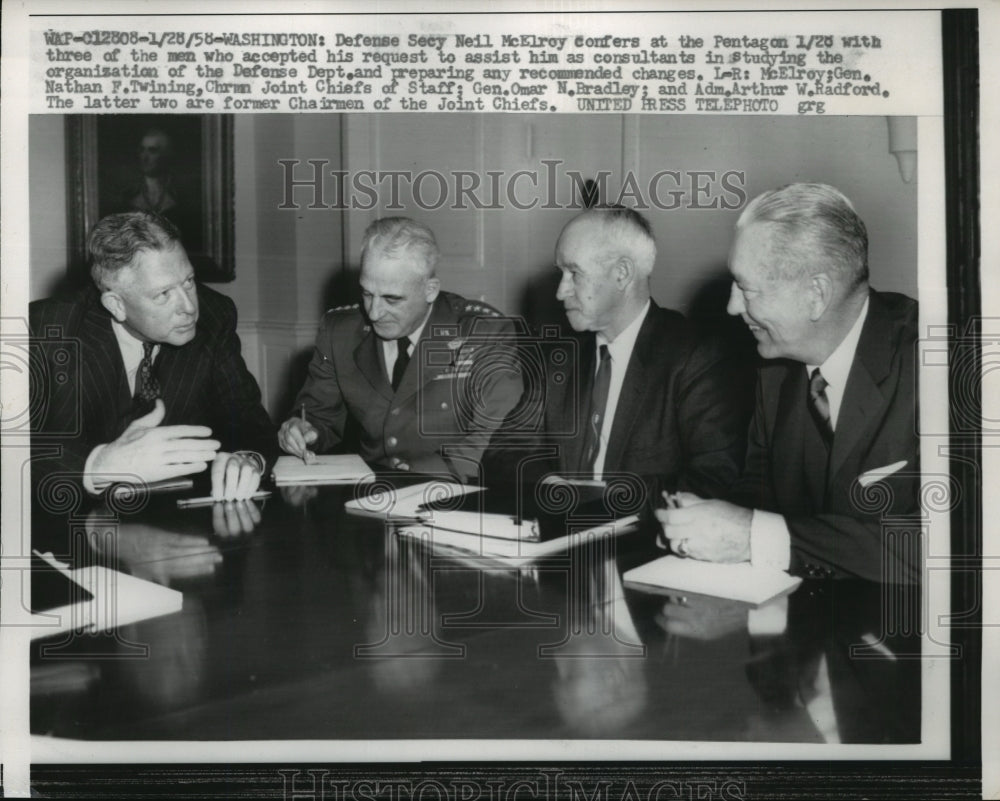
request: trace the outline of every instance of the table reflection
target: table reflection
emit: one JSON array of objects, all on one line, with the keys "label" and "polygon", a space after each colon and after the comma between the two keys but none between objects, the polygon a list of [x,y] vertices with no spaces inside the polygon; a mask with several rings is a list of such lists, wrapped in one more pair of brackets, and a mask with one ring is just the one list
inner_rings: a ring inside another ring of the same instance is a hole
[{"label": "table reflection", "polygon": [[523,566],[446,552],[423,541],[401,537],[384,521],[344,513],[355,488],[309,487],[307,493],[277,492],[262,505],[177,510],[173,498],[153,500],[129,512],[98,507],[54,523],[43,532],[62,536],[61,552],[76,564],[103,563],[184,593],[182,612],[121,627],[102,637],[76,635],[64,642],[41,641],[32,662],[32,732],[101,739],[603,738],[836,743],[918,742],[920,728],[920,633],[897,624],[919,617],[919,594],[864,582],[807,580],[794,594],[759,610],[721,599],[624,591],[621,573],[657,555],[652,535],[589,539],[569,551]]}]

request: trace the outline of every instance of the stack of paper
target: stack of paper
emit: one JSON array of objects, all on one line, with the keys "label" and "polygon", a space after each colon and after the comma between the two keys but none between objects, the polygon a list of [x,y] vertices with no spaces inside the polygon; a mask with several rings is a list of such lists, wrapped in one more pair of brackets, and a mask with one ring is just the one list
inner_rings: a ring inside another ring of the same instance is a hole
[{"label": "stack of paper", "polygon": [[728,599],[743,602],[753,606],[759,606],[798,587],[803,579],[791,576],[783,571],[752,566],[748,563],[725,564],[708,562],[668,555],[626,572],[623,577],[626,587],[657,592],[674,592]]},{"label": "stack of paper", "polygon": [[584,531],[574,531],[564,536],[541,541],[491,536],[441,528],[434,525],[417,525],[404,527],[399,530],[399,535],[421,540],[438,552],[458,552],[465,555],[473,555],[502,561],[505,566],[513,567],[568,550],[591,539],[621,535],[635,530],[638,524],[638,517],[634,515],[611,522],[602,524]]},{"label": "stack of paper", "polygon": [[392,487],[380,488],[370,494],[345,503],[345,510],[354,514],[382,519],[397,520],[417,520],[423,516],[422,506],[433,501],[442,501],[448,498],[483,491],[482,487],[472,486],[442,481],[430,481],[406,487],[396,488]]},{"label": "stack of paper", "polygon": [[278,458],[273,470],[273,477],[277,485],[306,484],[349,484],[366,482],[374,480],[374,473],[357,454],[345,454],[341,455],[318,455],[312,463],[307,464],[300,458],[289,455]]}]

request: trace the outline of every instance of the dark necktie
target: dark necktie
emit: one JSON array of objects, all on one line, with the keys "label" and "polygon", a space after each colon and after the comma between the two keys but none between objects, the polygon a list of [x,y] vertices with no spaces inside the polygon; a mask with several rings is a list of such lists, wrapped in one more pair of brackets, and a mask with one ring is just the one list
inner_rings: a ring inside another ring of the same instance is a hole
[{"label": "dark necktie", "polygon": [[134,411],[144,414],[151,410],[155,400],[160,396],[160,388],[158,382],[153,374],[153,351],[155,347],[154,343],[148,342],[143,342],[143,357],[138,366],[135,381],[135,390],[133,400]]},{"label": "dark necktie", "polygon": [[610,353],[606,344],[602,344],[600,348],[599,365],[592,389],[588,417],[585,421],[585,444],[581,466],[583,472],[593,473],[595,464],[600,448],[600,435],[603,423],[609,391],[611,372],[611,360]]},{"label": "dark necktie", "polygon": [[393,367],[391,382],[392,388],[394,392],[398,389],[410,359],[409,352],[410,341],[408,337],[402,337],[396,340],[397,350],[397,357]]},{"label": "dark necktie", "polygon": [[830,407],[826,392],[828,384],[817,367],[810,376],[809,387],[809,406],[810,412],[827,446],[829,446],[833,436]]}]

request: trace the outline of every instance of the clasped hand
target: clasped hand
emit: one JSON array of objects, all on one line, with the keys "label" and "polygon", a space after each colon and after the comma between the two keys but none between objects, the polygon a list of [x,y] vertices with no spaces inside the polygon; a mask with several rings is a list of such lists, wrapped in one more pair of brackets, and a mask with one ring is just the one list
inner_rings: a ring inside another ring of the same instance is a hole
[{"label": "clasped hand", "polygon": [[663,529],[663,535],[673,552],[679,555],[712,562],[742,562],[750,560],[750,529],[752,510],[719,500],[704,500],[693,494],[681,492],[673,496],[677,504],[674,508],[657,509],[655,514]]},{"label": "clasped hand", "polygon": [[109,481],[138,479],[147,483],[204,472],[211,462],[212,497],[221,500],[238,500],[247,498],[257,490],[262,475],[252,461],[235,454],[219,451],[221,442],[209,438],[213,432],[207,426],[189,425],[160,426],[165,416],[165,407],[161,399],[157,399],[153,410],[132,422],[119,438],[101,447],[94,459],[90,472],[95,485]]}]

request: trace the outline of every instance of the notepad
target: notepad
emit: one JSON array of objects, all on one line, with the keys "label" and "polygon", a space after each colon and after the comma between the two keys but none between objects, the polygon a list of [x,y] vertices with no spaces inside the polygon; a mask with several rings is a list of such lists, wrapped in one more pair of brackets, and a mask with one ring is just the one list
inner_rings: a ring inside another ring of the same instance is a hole
[{"label": "notepad", "polygon": [[347,484],[367,482],[374,480],[374,474],[365,462],[356,454],[338,454],[336,455],[318,455],[313,463],[307,464],[300,458],[289,455],[279,457],[273,469],[273,476],[277,486],[296,484]]},{"label": "notepad", "polygon": [[721,598],[743,602],[753,606],[760,606],[775,598],[788,593],[797,588],[802,579],[774,569],[754,567],[748,563],[725,564],[708,562],[668,555],[628,571],[623,575],[624,585],[629,588],[658,592],[679,592]]},{"label": "notepad", "polygon": [[[33,597],[31,621],[32,628],[31,639],[38,639],[70,631],[95,631],[107,630],[180,611],[183,604],[182,592],[102,566],[90,566],[71,570],[47,556],[43,556],[46,565],[38,574],[55,571],[68,581],[73,590],[66,599],[69,603],[54,607],[44,603],[35,603],[33,586]],[[33,573],[32,584],[37,576]]]}]

